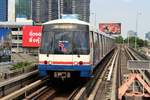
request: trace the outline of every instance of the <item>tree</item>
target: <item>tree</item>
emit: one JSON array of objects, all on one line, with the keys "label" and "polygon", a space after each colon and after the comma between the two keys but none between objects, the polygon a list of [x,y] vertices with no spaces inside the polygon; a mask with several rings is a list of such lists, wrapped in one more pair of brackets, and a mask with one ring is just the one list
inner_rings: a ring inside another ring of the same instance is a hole
[{"label": "tree", "polygon": [[148,42],[147,44],[147,41],[144,40],[137,37],[128,37],[130,38],[126,38],[125,41],[125,43],[128,43],[129,41],[129,46],[134,48],[135,46],[135,38],[136,38],[137,44],[137,48],[147,46]]},{"label": "tree", "polygon": [[123,43],[124,40],[122,36],[119,36],[115,38],[115,42],[120,44]]}]

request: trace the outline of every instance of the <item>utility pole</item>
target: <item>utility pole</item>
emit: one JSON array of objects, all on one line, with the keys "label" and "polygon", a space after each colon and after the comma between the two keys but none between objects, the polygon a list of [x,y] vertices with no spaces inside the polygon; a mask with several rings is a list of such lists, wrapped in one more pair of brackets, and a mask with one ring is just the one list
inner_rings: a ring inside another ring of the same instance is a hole
[{"label": "utility pole", "polygon": [[129,33],[128,36],[128,48],[129,46],[129,41],[130,43],[129,38]]},{"label": "utility pole", "polygon": [[137,12],[136,19],[136,30],[135,43],[135,49],[137,49],[137,43],[138,31],[138,23],[139,15],[141,15],[141,13]]},{"label": "utility pole", "polygon": [[93,17],[92,20],[93,18],[93,25],[96,26],[96,13],[93,12],[91,13]]}]

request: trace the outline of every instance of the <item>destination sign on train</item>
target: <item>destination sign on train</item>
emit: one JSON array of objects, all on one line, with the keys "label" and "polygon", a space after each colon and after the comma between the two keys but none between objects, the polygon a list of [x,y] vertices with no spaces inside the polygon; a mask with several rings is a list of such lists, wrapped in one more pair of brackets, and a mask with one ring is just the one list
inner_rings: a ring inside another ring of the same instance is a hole
[{"label": "destination sign on train", "polygon": [[53,28],[54,29],[74,29],[78,27],[76,25],[66,24],[56,24],[58,25],[54,25]]}]

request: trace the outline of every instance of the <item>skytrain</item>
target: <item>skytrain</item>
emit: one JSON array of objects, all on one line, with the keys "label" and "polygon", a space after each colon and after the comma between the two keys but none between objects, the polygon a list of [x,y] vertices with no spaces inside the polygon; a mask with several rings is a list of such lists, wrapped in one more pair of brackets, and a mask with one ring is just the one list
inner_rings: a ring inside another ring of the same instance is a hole
[{"label": "skytrain", "polygon": [[93,71],[96,66],[110,51],[114,49],[114,40],[111,36],[103,34],[103,33],[96,32],[90,24],[86,22],[78,20],[79,19],[58,19],[56,20],[50,21],[43,24],[43,26],[41,42],[39,53],[39,62],[38,67],[39,73],[41,77],[47,76],[47,75],[53,78],[74,78],[78,77],[83,78],[89,78],[93,76]]}]

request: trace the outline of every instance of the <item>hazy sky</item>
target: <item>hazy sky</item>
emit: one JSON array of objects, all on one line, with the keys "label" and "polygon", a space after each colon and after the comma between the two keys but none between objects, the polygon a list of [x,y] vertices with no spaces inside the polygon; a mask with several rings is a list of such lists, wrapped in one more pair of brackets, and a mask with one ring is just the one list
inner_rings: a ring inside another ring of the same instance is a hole
[{"label": "hazy sky", "polygon": [[[138,36],[142,38],[144,38],[144,33],[148,33],[146,32],[150,31],[150,0],[91,0],[91,13],[96,13],[96,24],[98,25],[98,23],[103,22],[118,22],[122,23],[122,34],[125,38],[127,36],[127,32],[130,30],[134,30],[135,32],[136,26],[136,19],[137,13],[139,13],[138,18]],[[95,18],[94,17],[95,15],[93,14],[91,14],[91,23],[95,23],[93,22]]]}]

